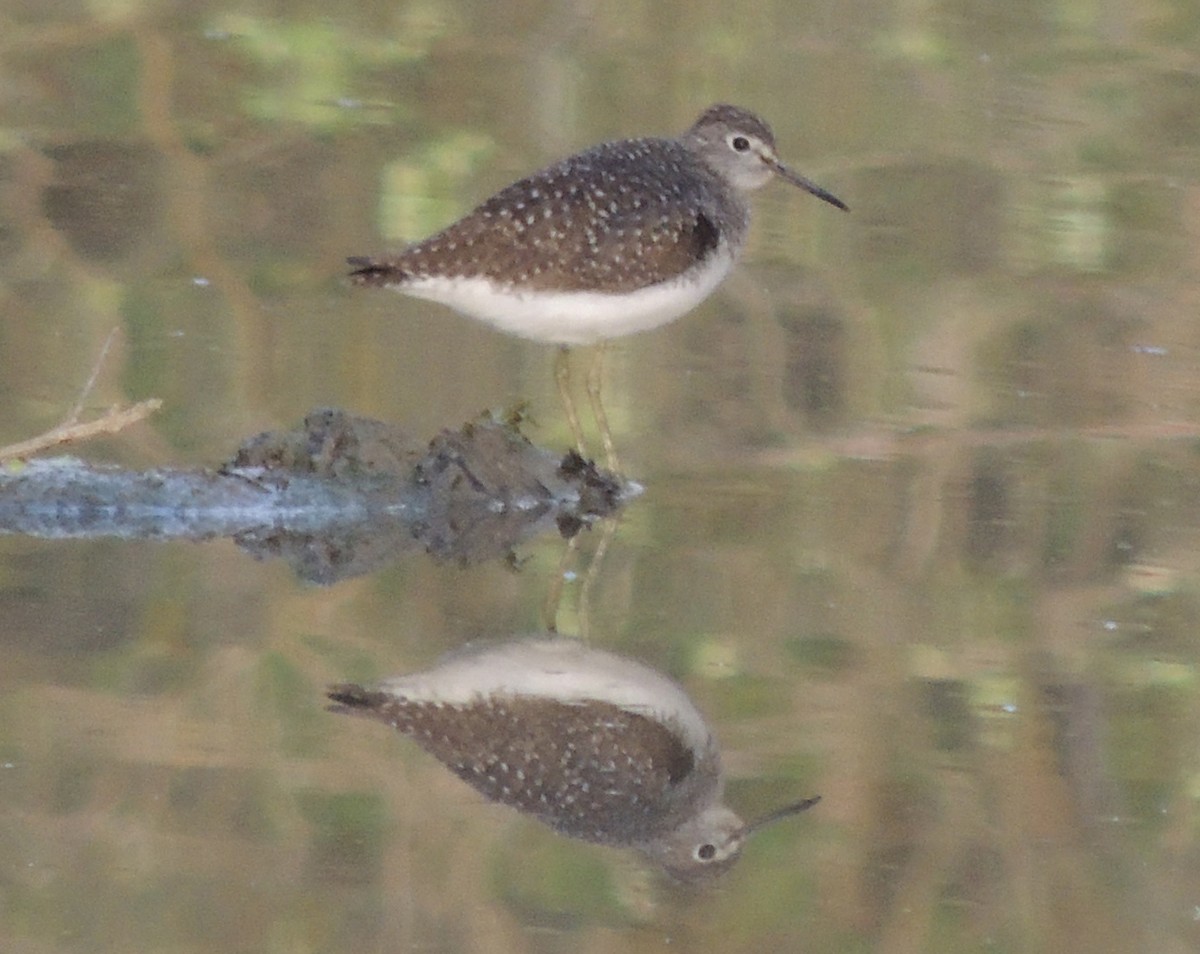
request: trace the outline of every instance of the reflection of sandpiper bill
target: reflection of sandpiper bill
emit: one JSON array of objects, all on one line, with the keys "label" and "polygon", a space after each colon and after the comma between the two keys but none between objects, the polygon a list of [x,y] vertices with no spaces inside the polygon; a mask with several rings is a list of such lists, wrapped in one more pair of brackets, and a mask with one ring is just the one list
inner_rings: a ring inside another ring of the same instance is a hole
[{"label": "reflection of sandpiper bill", "polygon": [[748,824],[722,803],[723,780],[717,743],[698,712],[677,683],[641,664],[565,638],[537,637],[464,652],[424,672],[388,679],[372,689],[346,683],[329,688],[335,711],[368,714],[402,731],[488,798],[527,812],[561,833],[597,843],[637,848],[677,877],[686,878],[725,870],[736,860],[748,835],[767,823],[811,808],[820,798],[805,799]]},{"label": "reflection of sandpiper bill", "polygon": [[[726,276],[744,248],[751,214],[747,196],[776,176],[844,210],[842,201],[779,162],[771,127],[749,111],[727,104],[707,108],[689,129],[677,138],[644,138],[603,143],[513,183],[440,232],[389,256],[350,258],[354,283],[392,288],[409,296],[434,300],[512,334],[562,345],[590,344],[660,326],[684,314],[708,297]],[[599,358],[588,385],[612,465],[615,461],[599,402]],[[557,378],[577,440],[580,434],[566,388],[566,365],[561,351]]]}]

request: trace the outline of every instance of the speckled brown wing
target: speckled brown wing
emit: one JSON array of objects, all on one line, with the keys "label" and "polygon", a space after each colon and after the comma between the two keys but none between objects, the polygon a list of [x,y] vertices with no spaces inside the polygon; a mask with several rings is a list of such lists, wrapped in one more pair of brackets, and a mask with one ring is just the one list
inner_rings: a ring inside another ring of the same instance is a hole
[{"label": "speckled brown wing", "polygon": [[690,779],[697,766],[692,752],[667,728],[651,719],[602,701],[572,704],[531,697],[496,697],[470,705],[408,701],[388,693],[338,685],[330,690],[329,697],[347,709],[369,709],[371,714],[400,730],[489,799],[532,814],[563,834],[605,844],[632,845],[658,837],[678,823],[679,804],[671,795]]},{"label": "speckled brown wing", "polygon": [[747,225],[744,209],[732,202],[718,206],[727,190],[714,172],[677,142],[663,139],[637,139],[603,144],[510,185],[451,226],[393,256],[376,259],[351,258],[353,280],[361,284],[403,287],[406,282],[431,275],[487,278],[531,290],[626,292],[672,279],[710,256],[724,241],[740,248]]}]

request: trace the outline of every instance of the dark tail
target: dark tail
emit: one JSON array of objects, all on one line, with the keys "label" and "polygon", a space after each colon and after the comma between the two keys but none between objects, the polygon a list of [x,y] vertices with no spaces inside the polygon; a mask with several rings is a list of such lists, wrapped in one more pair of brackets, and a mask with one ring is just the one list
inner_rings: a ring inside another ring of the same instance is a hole
[{"label": "dark tail", "polygon": [[370,286],[381,286],[398,284],[402,282],[408,277],[405,271],[383,260],[357,256],[347,258],[347,264],[351,265],[353,269],[348,276],[354,284]]},{"label": "dark tail", "polygon": [[387,693],[377,690],[369,690],[357,684],[339,684],[328,687],[326,696],[335,704],[329,707],[330,711],[348,713],[360,710],[377,711],[390,698]]}]

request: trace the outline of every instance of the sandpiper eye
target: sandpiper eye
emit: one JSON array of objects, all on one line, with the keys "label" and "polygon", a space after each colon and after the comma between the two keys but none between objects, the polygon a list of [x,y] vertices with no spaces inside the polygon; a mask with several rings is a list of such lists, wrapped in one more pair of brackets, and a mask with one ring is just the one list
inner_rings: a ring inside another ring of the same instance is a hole
[{"label": "sandpiper eye", "polygon": [[716,856],[717,850],[714,844],[706,843],[697,847],[695,851],[695,855],[698,860],[705,861],[710,861]]},{"label": "sandpiper eye", "polygon": [[732,138],[730,142],[733,149],[739,152],[745,152],[751,147],[748,138],[739,135]]}]

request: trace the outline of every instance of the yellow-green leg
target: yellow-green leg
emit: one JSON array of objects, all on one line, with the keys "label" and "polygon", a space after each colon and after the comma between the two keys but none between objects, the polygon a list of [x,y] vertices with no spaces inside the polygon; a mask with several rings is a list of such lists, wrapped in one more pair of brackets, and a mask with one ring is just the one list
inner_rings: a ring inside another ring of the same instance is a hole
[{"label": "yellow-green leg", "polygon": [[569,348],[565,346],[560,346],[556,356],[554,371],[555,379],[560,398],[576,448],[581,457],[588,459],[587,450],[579,420],[576,411],[570,388],[570,371]]},{"label": "yellow-green leg", "polygon": [[589,370],[586,386],[594,417],[599,429],[608,469],[614,473],[620,474],[620,466],[608,421],[601,397],[601,390],[603,374],[603,361],[607,343],[602,341],[596,345],[595,357]]}]

